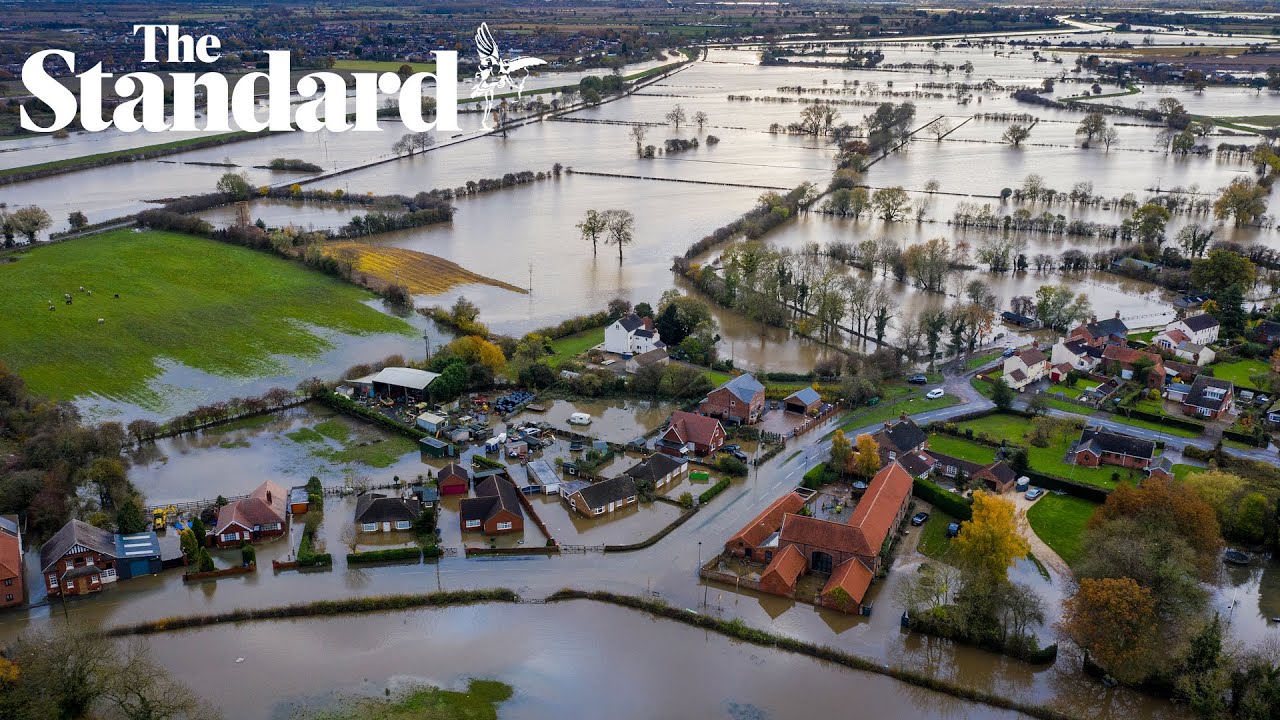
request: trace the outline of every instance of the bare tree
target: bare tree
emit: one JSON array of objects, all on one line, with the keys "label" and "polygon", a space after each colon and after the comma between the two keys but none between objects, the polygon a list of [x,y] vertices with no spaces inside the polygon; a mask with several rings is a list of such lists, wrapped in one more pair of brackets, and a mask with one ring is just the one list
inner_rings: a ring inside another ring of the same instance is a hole
[{"label": "bare tree", "polygon": [[952,124],[946,116],[942,116],[929,126],[929,132],[934,136],[935,140],[940,142],[942,138],[952,131],[953,128]]},{"label": "bare tree", "polygon": [[693,121],[697,126],[700,133],[709,119],[707,114],[702,111],[697,111],[693,116]]},{"label": "bare tree", "polygon": [[359,545],[359,535],[353,524],[346,524],[340,533],[339,538],[343,545],[348,548],[349,553],[355,553]]},{"label": "bare tree", "polygon": [[620,265],[623,261],[623,247],[634,242],[633,234],[635,221],[635,216],[630,211],[619,209],[613,209],[605,211],[608,234],[608,243],[617,245]]},{"label": "bare tree", "polygon": [[675,126],[677,130],[679,129],[681,124],[687,121],[687,116],[685,111],[681,105],[676,105],[665,116],[667,121]]},{"label": "bare tree", "polygon": [[642,125],[633,125],[629,133],[636,143],[636,148],[637,156],[643,156],[643,144],[647,134],[647,128]]},{"label": "bare tree", "polygon": [[593,255],[597,254],[598,242],[608,229],[608,222],[607,211],[603,213],[591,208],[576,226],[583,240],[591,240],[593,247]]},{"label": "bare tree", "polygon": [[1098,136],[1099,140],[1103,143],[1105,149],[1108,153],[1110,148],[1119,141],[1119,131],[1113,126],[1107,126]]}]

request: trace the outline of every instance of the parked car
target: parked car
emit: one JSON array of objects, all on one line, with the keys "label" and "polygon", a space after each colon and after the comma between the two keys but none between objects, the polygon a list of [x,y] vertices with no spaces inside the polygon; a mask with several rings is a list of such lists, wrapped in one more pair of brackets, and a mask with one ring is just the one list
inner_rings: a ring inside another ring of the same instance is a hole
[{"label": "parked car", "polygon": [[727,452],[731,452],[735,450],[741,450],[740,444],[732,443],[734,444],[728,444],[721,446],[721,449]]},{"label": "parked car", "polygon": [[1033,501],[1037,499],[1045,494],[1045,490],[1040,488],[1032,488],[1027,491],[1025,495],[1026,499]]},{"label": "parked car", "polygon": [[960,523],[956,522],[952,522],[947,525],[945,533],[945,537],[949,539],[957,537],[960,532]]},{"label": "parked car", "polygon": [[1003,350],[1002,357],[1006,358],[1011,357],[1017,352],[1015,348],[1010,347]]},{"label": "parked car", "polygon": [[744,462],[744,463],[748,461],[748,455],[740,449],[727,450],[731,455],[740,461]]},{"label": "parked car", "polygon": [[929,519],[929,513],[925,512],[917,512],[911,519],[911,524],[918,527],[924,524]]},{"label": "parked car", "polygon": [[926,398],[931,399],[936,399],[942,397],[945,393],[944,388],[936,388],[926,393]]},{"label": "parked car", "polygon": [[918,374],[912,376],[907,379],[907,382],[913,384],[918,384],[922,385],[927,383],[927,377],[924,375]]}]

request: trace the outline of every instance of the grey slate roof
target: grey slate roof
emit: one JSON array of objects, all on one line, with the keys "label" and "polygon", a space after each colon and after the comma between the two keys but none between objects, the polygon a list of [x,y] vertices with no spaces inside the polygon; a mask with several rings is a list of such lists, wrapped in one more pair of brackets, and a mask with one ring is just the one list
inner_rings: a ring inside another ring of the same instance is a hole
[{"label": "grey slate roof", "polygon": [[646,459],[624,471],[625,475],[636,480],[642,480],[646,479],[655,482],[659,479],[682,467],[685,463],[671,456],[661,453],[655,453]]},{"label": "grey slate roof", "polygon": [[750,403],[757,393],[763,393],[765,388],[751,374],[745,374],[732,378],[720,387],[729,390],[736,398],[745,403]]},{"label": "grey slate roof", "polygon": [[1104,452],[1148,459],[1153,457],[1155,449],[1155,442],[1127,435],[1112,432],[1102,428],[1087,427],[1082,433],[1077,449],[1079,451],[1088,450],[1099,456]]},{"label": "grey slate roof", "polygon": [[1107,319],[1087,324],[1086,328],[1092,337],[1100,337],[1112,335],[1121,336],[1127,336],[1128,328],[1126,324],[1118,318],[1109,318]]},{"label": "grey slate roof", "polygon": [[631,333],[644,326],[644,322],[642,318],[634,313],[631,313],[619,319],[618,322],[627,332]]},{"label": "grey slate roof", "polygon": [[617,502],[634,496],[638,493],[634,480],[626,475],[622,475],[602,481],[587,486],[578,491],[581,496],[588,506],[593,509],[605,507],[611,502]]},{"label": "grey slate roof", "polygon": [[407,499],[396,497],[390,497],[380,493],[366,492],[358,496],[355,517],[355,522],[360,524],[405,521],[415,521],[421,513],[421,508],[419,500],[415,498]]},{"label": "grey slate roof", "polygon": [[928,436],[910,418],[899,420],[876,434],[888,439],[893,447],[880,449],[883,451],[890,450],[900,453],[906,452],[926,442]]},{"label": "grey slate roof", "polygon": [[[1207,375],[1202,374],[1196,377],[1184,402],[1185,404],[1217,411],[1221,410],[1234,386],[1230,381],[1211,377]],[[1220,398],[1215,399],[1209,396],[1209,389],[1219,389],[1224,391]]]},{"label": "grey slate roof", "polygon": [[73,547],[78,544],[100,554],[115,557],[116,547],[115,537],[113,533],[95,527],[79,520],[72,520],[61,528],[53,537],[42,546],[40,553],[42,571],[47,571],[56,561],[64,556]]},{"label": "grey slate roof", "polygon": [[1185,318],[1182,321],[1187,327],[1194,331],[1201,331],[1220,325],[1219,321],[1214,317],[1206,313],[1203,313]]},{"label": "grey slate roof", "polygon": [[821,398],[819,393],[813,387],[804,387],[788,396],[785,400],[789,401],[793,399],[807,406],[816,402],[820,402]]}]

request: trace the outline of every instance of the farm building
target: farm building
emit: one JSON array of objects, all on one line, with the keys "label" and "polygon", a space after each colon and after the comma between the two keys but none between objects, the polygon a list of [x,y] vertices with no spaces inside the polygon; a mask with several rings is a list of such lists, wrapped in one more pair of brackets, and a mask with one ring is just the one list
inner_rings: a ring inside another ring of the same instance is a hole
[{"label": "farm building", "polygon": [[429,386],[440,374],[412,368],[388,367],[368,378],[373,396],[387,397],[406,402],[421,402],[427,399]]},{"label": "farm building", "polygon": [[451,457],[455,455],[455,449],[453,445],[442,440],[432,437],[425,437],[420,440],[420,451],[422,455],[432,458],[436,458]]},{"label": "farm building", "polygon": [[784,408],[786,412],[801,414],[807,414],[816,413],[821,406],[821,396],[813,387],[805,387],[784,398]]}]

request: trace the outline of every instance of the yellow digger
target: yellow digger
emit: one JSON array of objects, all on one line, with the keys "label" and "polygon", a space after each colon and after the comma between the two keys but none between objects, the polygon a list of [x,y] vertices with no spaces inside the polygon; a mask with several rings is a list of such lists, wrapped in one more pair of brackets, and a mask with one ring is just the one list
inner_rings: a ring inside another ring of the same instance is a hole
[{"label": "yellow digger", "polygon": [[178,513],[178,509],[173,505],[163,508],[157,508],[153,510],[153,529],[157,532],[164,532],[172,520],[176,520]]}]

